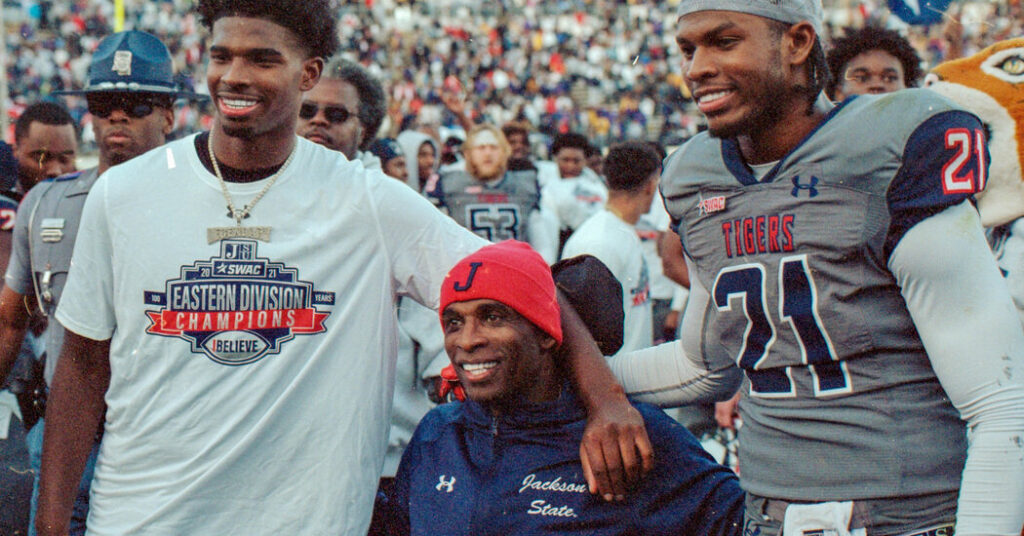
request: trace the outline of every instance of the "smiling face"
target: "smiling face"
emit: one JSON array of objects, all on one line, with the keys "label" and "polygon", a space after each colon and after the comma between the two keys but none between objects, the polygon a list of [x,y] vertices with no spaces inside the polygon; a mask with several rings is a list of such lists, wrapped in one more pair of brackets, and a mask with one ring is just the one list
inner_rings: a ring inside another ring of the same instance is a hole
[{"label": "smiling face", "polygon": [[[333,150],[341,152],[350,160],[355,159],[363,136],[364,128],[358,117],[360,102],[357,90],[353,85],[340,79],[324,78],[311,90],[305,94],[302,105],[308,107],[317,106],[317,113],[311,118],[300,118],[298,131],[299,135]],[[346,110],[347,115],[342,122],[340,114],[327,114],[330,108]]]},{"label": "smiling face", "polygon": [[495,300],[480,299],[452,303],[445,308],[442,317],[445,339],[445,348],[468,397],[495,412],[513,408],[518,401],[541,402],[557,398],[560,386],[552,355],[556,342],[513,309]]},{"label": "smiling face", "polygon": [[686,83],[701,112],[707,117],[710,134],[725,138],[764,131],[779,122],[791,98],[793,83],[787,77],[781,52],[781,34],[768,19],[748,14],[724,11],[705,11],[689,14],[680,18],[677,40],[684,57],[683,68]]},{"label": "smiling face", "polygon": [[216,110],[217,122],[225,134],[236,138],[249,139],[270,135],[284,139],[294,135],[302,92],[312,89],[318,80],[323,63],[320,58],[308,58],[305,49],[297,42],[297,37],[284,27],[263,19],[243,17],[222,17],[213,24],[207,82]]}]

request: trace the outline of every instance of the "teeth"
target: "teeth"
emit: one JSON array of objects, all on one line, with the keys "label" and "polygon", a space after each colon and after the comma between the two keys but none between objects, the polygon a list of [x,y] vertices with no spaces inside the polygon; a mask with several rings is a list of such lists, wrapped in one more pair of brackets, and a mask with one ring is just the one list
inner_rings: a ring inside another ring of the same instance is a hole
[{"label": "teeth", "polygon": [[495,360],[494,362],[478,363],[467,363],[462,365],[463,370],[467,372],[473,373],[488,370],[496,366],[498,364]]},{"label": "teeth", "polygon": [[710,101],[716,100],[726,96],[731,92],[727,91],[721,91],[704,95],[699,99],[699,103],[704,103]]},{"label": "teeth", "polygon": [[221,99],[222,103],[229,108],[238,109],[242,109],[250,107],[256,104],[257,101],[253,100],[231,99]]}]

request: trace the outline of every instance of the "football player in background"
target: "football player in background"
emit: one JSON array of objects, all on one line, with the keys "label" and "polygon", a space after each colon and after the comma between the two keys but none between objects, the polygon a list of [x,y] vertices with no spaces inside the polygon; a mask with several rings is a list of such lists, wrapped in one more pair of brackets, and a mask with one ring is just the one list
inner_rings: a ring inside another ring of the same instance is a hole
[{"label": "football player in background", "polygon": [[550,263],[557,261],[557,222],[540,204],[541,195],[537,180],[537,173],[535,169],[508,170],[512,150],[502,131],[494,125],[480,124],[471,129],[463,146],[466,162],[466,171],[455,169],[442,173],[434,188],[426,193],[433,203],[466,228],[491,241],[514,239],[528,242]]}]

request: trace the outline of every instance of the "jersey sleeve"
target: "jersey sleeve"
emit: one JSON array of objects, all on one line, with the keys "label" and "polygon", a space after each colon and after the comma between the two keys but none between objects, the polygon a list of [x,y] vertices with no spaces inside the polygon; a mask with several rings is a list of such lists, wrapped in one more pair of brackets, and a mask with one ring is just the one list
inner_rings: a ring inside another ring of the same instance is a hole
[{"label": "jersey sleeve", "polygon": [[907,232],[922,220],[960,203],[983,190],[987,180],[989,156],[984,128],[978,118],[966,111],[954,110],[936,114],[921,124],[910,136],[905,146],[902,158],[903,164],[890,185],[887,194],[891,222],[885,245],[885,255],[889,255]]},{"label": "jersey sleeve", "polygon": [[[744,375],[733,361],[710,362],[704,358],[702,341],[705,312],[710,302],[710,295],[697,278],[692,278],[689,298],[683,317],[683,324],[680,340],[615,356],[608,359],[609,366],[629,396],[638,400],[664,407],[674,407],[697,401],[717,401],[729,399],[739,388]],[[695,273],[693,265],[688,261],[691,273]]]},{"label": "jersey sleeve", "polygon": [[85,202],[67,281],[56,311],[56,318],[67,329],[87,338],[99,341],[110,339],[116,326],[114,303],[112,234],[107,216],[107,176],[102,176],[93,187]]},{"label": "jersey sleeve", "polygon": [[23,296],[31,294],[33,289],[28,238],[29,214],[38,201],[38,197],[31,192],[20,206],[25,207],[20,218],[16,217],[19,208],[13,201],[0,196],[0,232],[12,232],[12,244],[4,282],[10,289]]},{"label": "jersey sleeve", "polygon": [[969,443],[958,503],[956,535],[1018,535],[1024,519],[1024,410],[1024,331],[1005,284],[985,239],[976,209],[967,201],[923,220],[908,231],[889,259],[889,266],[897,281],[935,373],[946,394],[967,425]]},{"label": "jersey sleeve", "polygon": [[377,216],[379,237],[389,256],[395,288],[399,294],[409,296],[424,305],[433,309],[437,309],[440,298],[440,287],[449,269],[460,260],[487,244],[487,241],[469,231],[431,205],[427,200],[410,189],[378,172],[369,172],[380,175],[380,180],[371,180],[370,201]]}]

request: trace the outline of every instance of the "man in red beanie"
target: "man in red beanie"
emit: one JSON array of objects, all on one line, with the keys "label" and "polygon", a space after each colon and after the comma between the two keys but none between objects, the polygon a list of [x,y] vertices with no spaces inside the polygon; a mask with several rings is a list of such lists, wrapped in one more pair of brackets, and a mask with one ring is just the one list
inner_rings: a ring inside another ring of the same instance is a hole
[{"label": "man in red beanie", "polygon": [[602,527],[610,533],[729,535],[741,533],[743,494],[733,473],[713,461],[690,434],[655,407],[638,405],[657,455],[654,471],[657,477],[643,480],[625,501],[606,502],[588,494],[578,447],[587,415],[560,369],[557,350],[562,340],[559,307],[551,271],[540,255],[523,242],[508,241],[486,247],[460,261],[447,275],[441,291],[441,321],[445,336],[445,347],[468,400],[437,407],[423,419],[404,454],[390,501],[393,534],[574,534]]}]

